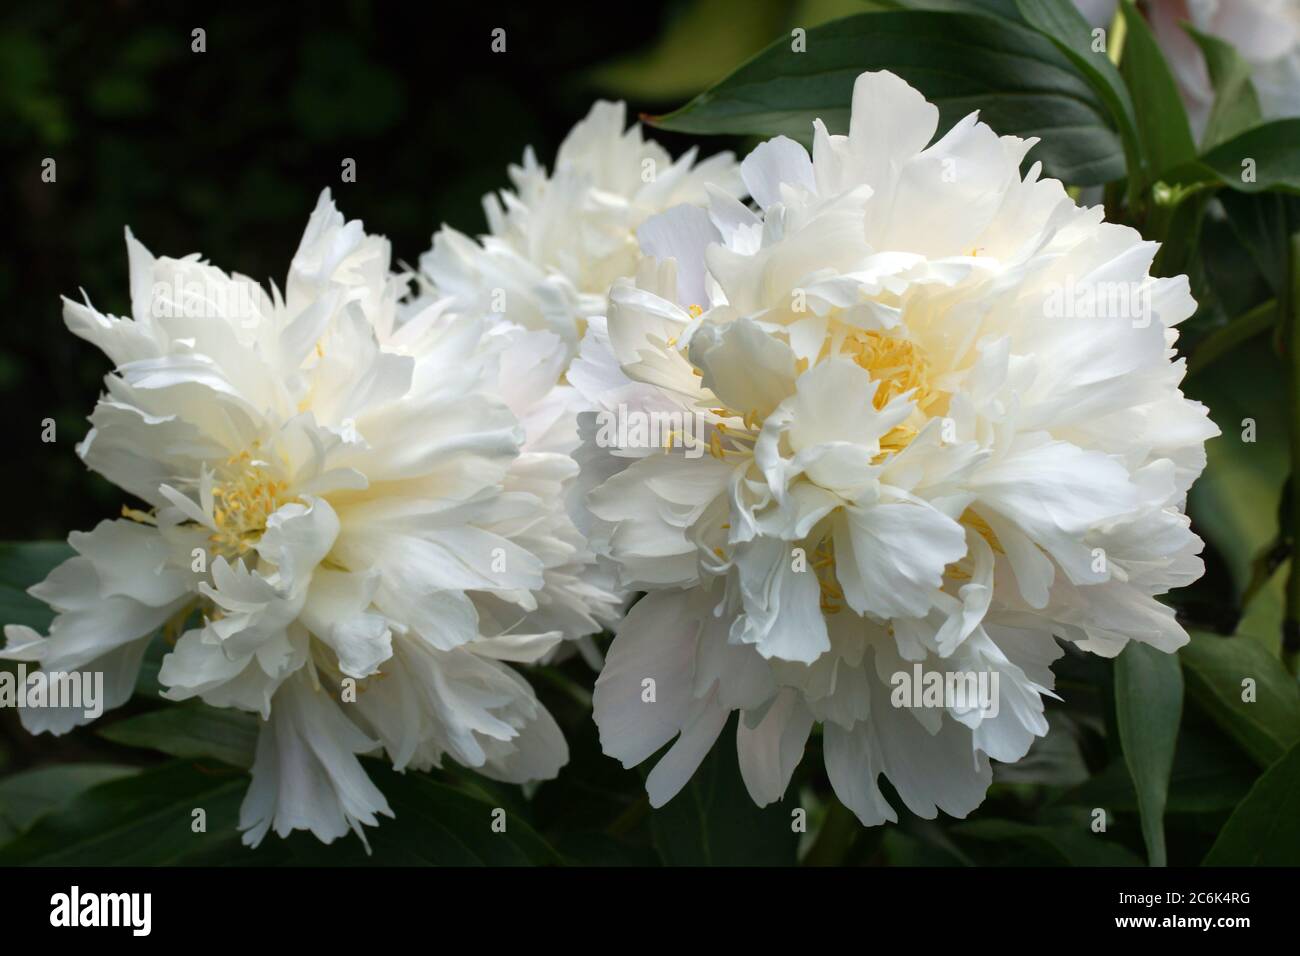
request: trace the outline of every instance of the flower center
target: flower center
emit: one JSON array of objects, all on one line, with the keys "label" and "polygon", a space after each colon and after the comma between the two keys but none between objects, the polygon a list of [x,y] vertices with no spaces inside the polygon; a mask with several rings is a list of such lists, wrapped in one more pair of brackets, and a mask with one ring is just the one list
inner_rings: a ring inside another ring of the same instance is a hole
[{"label": "flower center", "polygon": [[[878,386],[872,401],[874,408],[880,410],[896,397],[911,391],[911,399],[922,416],[929,418],[931,407],[943,396],[930,384],[930,367],[921,348],[911,340],[889,336],[873,330],[854,330],[843,342],[842,351],[869,373]],[[896,452],[907,446],[918,432],[917,426],[909,421],[895,427],[882,438],[880,444],[883,452]]]},{"label": "flower center", "polygon": [[219,481],[213,488],[213,513],[217,530],[209,537],[215,550],[231,557],[246,554],[257,542],[265,530],[269,516],[295,496],[287,494],[287,483],[277,479],[264,462],[254,459],[247,450],[228,459],[218,470]]},{"label": "flower center", "polygon": [[817,577],[820,593],[819,605],[823,613],[830,614],[838,613],[844,606],[844,594],[838,583],[833,541],[829,536],[822,539],[811,554],[811,565]]}]

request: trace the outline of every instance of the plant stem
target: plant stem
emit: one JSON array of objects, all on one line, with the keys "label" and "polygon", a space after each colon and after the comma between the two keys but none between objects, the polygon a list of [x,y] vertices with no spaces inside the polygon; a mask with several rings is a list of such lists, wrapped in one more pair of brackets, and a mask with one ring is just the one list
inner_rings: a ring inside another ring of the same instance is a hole
[{"label": "plant stem", "polygon": [[1256,335],[1272,327],[1276,319],[1278,304],[1277,300],[1271,299],[1262,303],[1205,337],[1188,358],[1187,378],[1202,371],[1220,357]]}]

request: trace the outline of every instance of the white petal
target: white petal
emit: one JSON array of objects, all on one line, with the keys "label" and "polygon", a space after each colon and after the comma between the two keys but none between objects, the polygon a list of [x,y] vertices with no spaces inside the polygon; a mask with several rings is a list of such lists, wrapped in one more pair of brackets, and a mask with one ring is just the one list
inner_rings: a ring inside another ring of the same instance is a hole
[{"label": "white petal", "polygon": [[378,825],[377,814],[393,816],[383,793],[370,781],[356,756],[378,747],[350,722],[325,690],[313,688],[305,674],[285,683],[277,694],[271,718],[263,724],[258,741],[251,784],[240,811],[240,827],[245,845],[257,846],[272,827],[281,838],[298,829],[308,830],[327,844],[351,830],[364,840],[361,825]]},{"label": "white petal", "polygon": [[657,751],[681,729],[692,695],[697,637],[700,625],[699,610],[684,593],[662,592],[651,593],[637,602],[619,627],[593,691],[593,709],[604,753],[619,760],[625,768],[635,766]]},{"label": "white petal", "polygon": [[765,806],[782,798],[796,766],[802,758],[805,746],[814,721],[813,716],[802,703],[797,692],[791,688],[785,688],[777,695],[755,726],[751,728],[744,714],[737,727],[737,746],[740,772],[750,795],[758,806]]},{"label": "white petal", "polygon": [[849,506],[835,530],[836,575],[849,606],[860,613],[871,613],[884,618],[925,616],[946,567],[966,554],[965,533],[959,524],[927,503],[902,501],[865,507]]}]

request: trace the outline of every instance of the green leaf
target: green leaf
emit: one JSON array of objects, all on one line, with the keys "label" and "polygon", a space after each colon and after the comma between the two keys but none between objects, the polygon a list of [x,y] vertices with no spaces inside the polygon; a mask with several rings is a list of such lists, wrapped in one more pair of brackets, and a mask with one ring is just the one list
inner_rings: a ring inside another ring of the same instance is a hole
[{"label": "green leaf", "polygon": [[26,593],[27,589],[45,578],[52,569],[75,553],[66,542],[51,541],[35,542],[0,542],[0,624],[22,624],[38,629],[45,629],[53,615],[49,607]]},{"label": "green leaf", "polygon": [[[1251,579],[1254,560],[1261,550],[1270,546],[1277,536],[1277,512],[1282,488],[1289,470],[1287,417],[1276,397],[1284,387],[1283,367],[1262,336],[1220,356],[1212,374],[1202,374],[1184,383],[1188,396],[1204,403],[1223,434],[1206,443],[1207,468],[1189,492],[1189,508],[1195,529],[1209,539],[1226,561],[1238,596],[1244,593]],[[1254,421],[1254,441],[1243,441],[1243,421]]]},{"label": "green leaf", "polygon": [[1187,187],[1172,187],[1159,182],[1152,191],[1152,201],[1145,227],[1145,234],[1161,243],[1151,270],[1152,276],[1165,277],[1199,274],[1199,264],[1196,259],[1201,243],[1202,226],[1206,207],[1214,192],[1202,185]]},{"label": "green leaf", "polygon": [[1201,32],[1184,23],[1183,28],[1199,46],[1206,62],[1215,96],[1202,141],[1203,148],[1211,148],[1256,125],[1261,121],[1261,112],[1256,92],[1250,78],[1251,68],[1232,45],[1216,37]]},{"label": "green leaf", "polygon": [[97,730],[101,737],[118,744],[154,749],[175,757],[193,759],[212,758],[235,767],[246,769],[252,766],[258,731],[258,720],[255,715],[231,709],[211,707],[197,700],[174,706],[169,706],[111,723]]},{"label": "green leaf", "polygon": [[806,143],[811,138],[813,118],[821,117],[831,132],[847,132],[853,84],[860,72],[891,70],[918,89],[940,109],[940,133],[974,110],[998,133],[1042,137],[1031,156],[1042,161],[1047,174],[1073,184],[1092,185],[1124,176],[1124,156],[1106,105],[1054,42],[1032,29],[981,14],[905,10],[855,15],[807,31],[807,52],[793,53],[788,37],[778,40],[735,72],[673,113],[650,120],[662,128],[691,133],[785,134]]},{"label": "green leaf", "polygon": [[1146,171],[1146,182],[1156,182],[1168,172],[1196,159],[1196,151],[1186,113],[1171,71],[1145,20],[1129,0],[1124,0],[1123,6],[1126,29],[1126,37],[1120,69],[1131,95],[1136,115],[1136,124]]},{"label": "green leaf", "polygon": [[1133,104],[1121,74],[1104,49],[1094,50],[1092,29],[1071,0],[894,0],[897,6],[914,9],[984,14],[1031,28],[1050,40],[1083,75],[1107,106],[1120,134],[1129,168],[1134,168],[1141,158]]},{"label": "green leaf", "polygon": [[0,781],[0,826],[7,826],[15,833],[25,830],[44,814],[65,804],[84,791],[101,783],[137,773],[139,768],[121,765],[92,763],[69,763],[35,768],[14,774]]},{"label": "green leaf", "polygon": [[709,754],[680,793],[662,807],[651,812],[651,828],[655,844],[665,865],[793,865],[796,861],[798,834],[792,829],[794,801],[786,800],[761,808],[754,805],[741,778],[734,741],[736,718],[732,717]]},{"label": "green leaf", "polygon": [[1289,272],[1288,268],[1290,236],[1300,228],[1300,199],[1279,193],[1251,194],[1225,191],[1220,198],[1231,233],[1249,253],[1259,272],[1275,296],[1283,297]]},{"label": "green leaf", "polygon": [[1083,74],[1107,106],[1121,136],[1129,170],[1135,169],[1140,159],[1141,149],[1134,104],[1120,71],[1110,59],[1105,50],[1094,50],[1092,30],[1072,0],[1016,0],[1017,10],[1024,22],[1049,38],[1057,47]]},{"label": "green leaf", "polygon": [[1151,866],[1165,866],[1167,861],[1163,821],[1183,702],[1183,678],[1177,657],[1133,640],[1115,661],[1115,696],[1117,725],[1125,762],[1136,788],[1144,841]]},{"label": "green leaf", "polygon": [[1279,760],[1262,775],[1228,820],[1202,863],[1212,866],[1300,866],[1300,815],[1297,811],[1297,796],[1300,792],[1300,744],[1294,744]]},{"label": "green leaf", "polygon": [[[178,761],[91,788],[62,807],[45,814],[24,834],[0,850],[0,865],[213,865],[227,863],[239,865],[454,865],[559,863],[559,857],[519,815],[506,813],[506,832],[492,831],[494,806],[418,773],[398,774],[379,762],[365,761],[367,772],[385,794],[397,818],[381,818],[380,826],[364,828],[373,853],[368,856],[360,841],[351,835],[326,846],[309,834],[296,833],[285,841],[271,832],[256,851],[242,846],[237,828],[238,811],[249,783],[247,774],[228,768]],[[192,832],[193,811],[202,808],[206,815],[206,833]]]},{"label": "green leaf", "polygon": [[[1238,804],[1259,772],[1258,767],[1230,740],[1212,728],[1197,728],[1185,720],[1181,728],[1174,764],[1170,776],[1165,815],[1226,813]],[[1061,802],[1090,808],[1101,807],[1111,812],[1139,813],[1138,797],[1125,761],[1114,760],[1102,771],[1092,776],[1061,798]]]},{"label": "green leaf", "polygon": [[1274,326],[1277,319],[1277,300],[1270,299],[1204,337],[1189,357],[1187,365],[1187,374],[1189,378],[1207,369],[1225,354]]},{"label": "green leaf", "polygon": [[1067,713],[1062,712],[1051,719],[1048,734],[1035,739],[1026,755],[1015,763],[993,763],[993,784],[1036,785],[1055,787],[1070,787],[1080,784],[1088,778],[1089,772],[1079,746],[1079,730]]},{"label": "green leaf", "polygon": [[[1187,682],[1188,693],[1207,714],[1261,766],[1268,767],[1300,739],[1300,689],[1275,656],[1257,642],[1239,636],[1231,638],[1191,631],[1191,642],[1178,652]],[[1246,677],[1254,681],[1254,701],[1243,701],[1243,681]]]},{"label": "green leaf", "polygon": [[[61,807],[42,816],[26,833],[0,850],[0,865],[152,865],[183,862],[186,856],[223,839],[225,829],[233,830],[237,809],[248,780],[246,775],[232,771],[203,772],[188,764],[174,763],[94,786]],[[191,831],[192,811],[201,807],[207,814],[208,832],[196,834]]]},{"label": "green leaf", "polygon": [[1090,830],[1085,819],[1076,825],[1064,824],[1051,825],[1026,823],[1007,820],[988,819],[962,822],[951,827],[952,834],[959,839],[969,839],[996,844],[1024,844],[1045,852],[1049,861],[1057,865],[1086,866],[1138,866],[1142,863],[1134,854],[1118,844]]},{"label": "green leaf", "polygon": [[1216,146],[1196,161],[1184,165],[1170,173],[1169,181],[1178,183],[1215,182],[1240,192],[1253,193],[1276,190],[1300,194],[1300,118],[1285,118],[1253,127]]}]

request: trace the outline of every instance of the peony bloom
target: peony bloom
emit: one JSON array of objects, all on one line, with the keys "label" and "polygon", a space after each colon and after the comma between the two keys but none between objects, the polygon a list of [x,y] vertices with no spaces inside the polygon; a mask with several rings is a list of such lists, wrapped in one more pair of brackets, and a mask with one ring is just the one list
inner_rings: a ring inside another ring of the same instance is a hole
[{"label": "peony bloom", "polygon": [[[1061,639],[1081,650],[1114,657],[1132,639],[1172,653],[1188,639],[1172,612],[1153,597],[1201,575],[1200,544],[1182,510],[1186,492],[1205,464],[1203,441],[1217,433],[1203,407],[1182,397],[1174,326],[1194,312],[1187,279],[1149,276],[1156,245],[1072,202],[1060,183],[1019,169],[1033,142],[996,134],[970,114],[931,146],[939,111],[901,79],[885,71],[858,77],[847,137],[815,124],[813,153],[781,136],[756,148],[741,166],[759,213],[718,192],[707,209],[677,207],[642,227],[645,260],[635,280],[614,287],[607,322],[593,320],[569,379],[601,408],[584,422],[584,465],[603,479],[592,493],[593,545],[616,563],[624,586],[649,591],[619,627],[594,695],[604,751],[632,767],[674,741],[646,779],[652,806],[663,805],[687,782],[735,710],[740,771],[758,805],[781,799],[814,725],[820,725],[827,771],[838,797],[868,826],[897,818],[878,785],[883,774],[912,813],[964,816],[981,803],[990,779],[990,760],[1016,762],[1048,728],[1043,712]],[[946,695],[922,706],[901,690],[916,672],[987,678],[994,699],[974,702]]]},{"label": "peony bloom", "polygon": [[[197,257],[155,258],[128,233],[132,317],[117,318],[65,299],[68,328],[102,349],[114,365],[78,452],[88,466],[144,503],[69,539],[77,553],[31,591],[58,612],[47,637],[21,626],[7,626],[5,655],[51,672],[103,671],[108,707],[130,697],[146,646],[160,626],[173,645],[160,667],[165,696],[258,713],[262,719],[251,785],[240,815],[245,842],[256,845],[268,832],[308,829],[327,842],[391,812],[356,756],[382,750],[398,770],[435,768],[446,757],[491,777],[514,782],[553,777],[567,758],[566,741],[529,686],[507,662],[531,662],[584,630],[587,614],[549,593],[547,575],[566,567],[585,546],[557,502],[576,467],[566,456],[540,451],[520,454],[525,432],[499,388],[507,340],[485,335],[484,324],[433,306],[397,323],[403,281],[391,275],[389,244],[339,215],[325,192],[308,224],[282,293],[220,271]],[[86,719],[79,711],[23,710],[29,731],[63,733]]]},{"label": "peony bloom", "polygon": [[466,314],[500,316],[531,330],[550,330],[564,341],[572,358],[587,318],[605,313],[606,296],[613,281],[633,274],[640,256],[635,230],[649,217],[680,203],[703,204],[711,187],[737,194],[741,184],[732,154],[723,152],[696,165],[694,147],[674,161],[660,144],[643,139],[639,125],[625,129],[625,104],[598,101],[561,143],[552,175],[539,165],[531,148],[526,150],[523,165],[508,169],[514,188],[483,198],[490,233],[476,241],[449,227],[442,227],[419,264],[424,278],[440,296],[451,296],[453,309]]},{"label": "peony bloom", "polygon": [[1300,0],[1149,0],[1144,6],[1156,39],[1167,58],[1185,104],[1193,130],[1198,139],[1204,132],[1215,97],[1204,55],[1182,26],[1186,22],[1197,30],[1232,44],[1251,68],[1251,80],[1258,95],[1261,111],[1265,119],[1300,116]]},{"label": "peony bloom", "polygon": [[[626,128],[624,104],[601,101],[563,140],[550,176],[528,148],[522,165],[508,171],[515,188],[483,198],[490,232],[477,241],[445,226],[435,234],[432,248],[420,259],[422,294],[407,307],[419,311],[431,305],[484,321],[506,343],[499,389],[525,428],[524,456],[540,451],[571,460],[579,445],[577,416],[592,405],[564,379],[587,319],[605,314],[608,290],[615,281],[633,275],[642,256],[636,231],[648,218],[680,203],[703,205],[714,188],[734,195],[742,191],[738,169],[730,153],[721,153],[696,165],[694,148],[675,161],[659,144],[643,139],[639,125]],[[583,535],[591,522],[583,501],[590,484],[589,472],[565,481],[552,500],[563,501],[567,512],[555,534],[573,545],[572,559],[547,568],[544,600],[557,614],[567,608],[570,630],[582,619],[580,637],[610,626],[619,616],[627,596],[614,586],[612,569],[587,549]],[[594,644],[584,636],[577,645],[593,667],[601,662]]]}]

